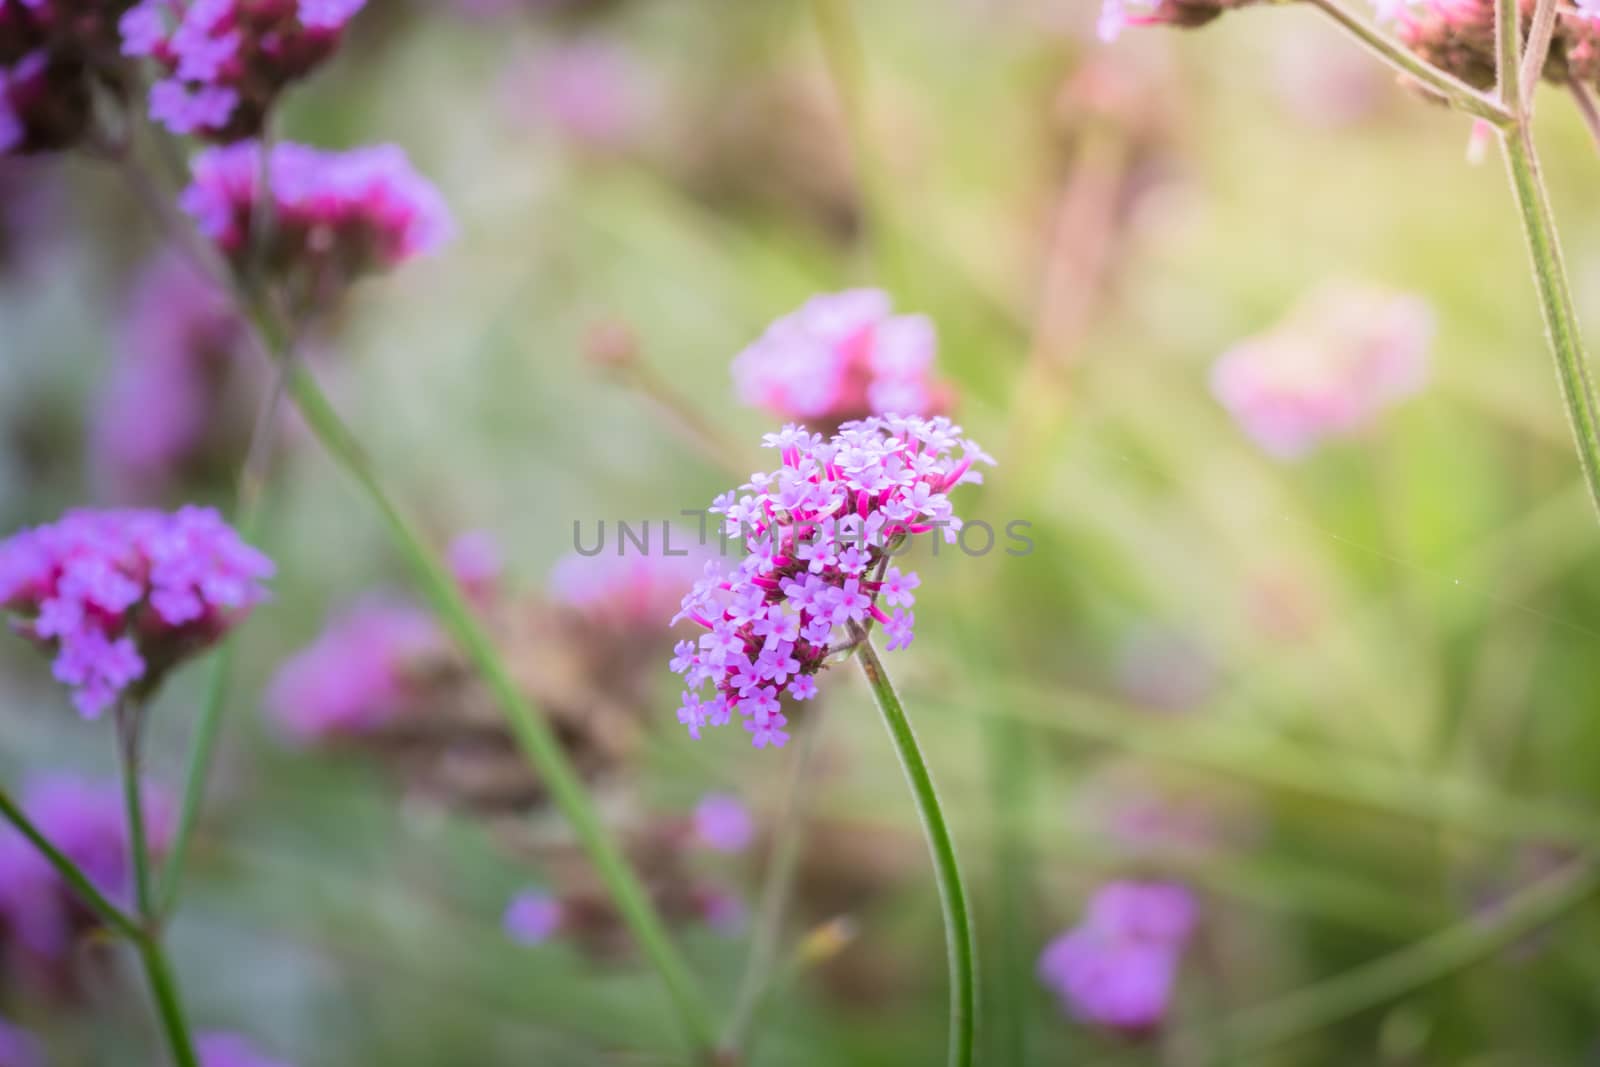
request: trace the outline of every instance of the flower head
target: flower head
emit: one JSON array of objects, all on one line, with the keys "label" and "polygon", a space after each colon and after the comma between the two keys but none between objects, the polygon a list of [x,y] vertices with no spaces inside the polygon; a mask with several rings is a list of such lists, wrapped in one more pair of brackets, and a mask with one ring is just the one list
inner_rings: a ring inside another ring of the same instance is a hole
[{"label": "flower head", "polygon": [[[59,850],[83,870],[97,888],[115,902],[126,903],[132,895],[132,873],[122,792],[116,783],[98,783],[67,776],[54,776],[34,781],[25,788],[20,802],[28,817]],[[96,924],[96,918],[30,842],[8,824],[0,827],[0,941],[19,945],[27,959],[60,964],[70,957],[73,940]],[[143,795],[148,847],[158,856],[169,847],[175,827],[175,806],[168,794],[147,785]]]},{"label": "flower head", "polygon": [[201,1067],[291,1067],[287,1063],[264,1055],[250,1042],[238,1034],[214,1032],[196,1035],[196,1051]]},{"label": "flower head", "polygon": [[21,1028],[0,1019],[0,1067],[45,1067],[45,1060],[42,1046],[31,1034]]},{"label": "flower head", "polygon": [[117,50],[116,21],[132,0],[6,0],[0,4],[0,156],[67,149],[84,138],[93,125],[95,99],[102,91],[115,99],[122,91]]},{"label": "flower head", "polygon": [[305,300],[323,300],[364,273],[390,268],[441,247],[454,233],[449,211],[438,191],[412,168],[401,148],[389,145],[328,153],[296,143],[275,143],[264,169],[257,141],[207,149],[193,161],[193,180],[181,197],[181,207],[195,219],[202,232],[237,262],[249,255],[252,220],[262,195],[263,169],[269,172],[271,228],[262,256],[273,272],[296,281]]},{"label": "flower head", "polygon": [[0,544],[0,609],[14,613],[13,627],[54,651],[54,676],[72,689],[79,711],[92,719],[137,683],[139,692],[150,692],[171,665],[216,641],[266,595],[262,583],[274,573],[271,561],[248,545],[211,508],[187,507],[173,513],[148,510],[73,511],[57,522],[20,532]]},{"label": "flower head", "polygon": [[[672,668],[685,676],[698,717],[689,724],[693,733],[739,714],[756,747],[782,747],[788,736],[779,698],[786,691],[799,700],[815,694],[809,678],[820,670],[844,631],[874,621],[885,626],[893,649],[911,642],[913,617],[901,607],[891,617],[879,605],[888,583],[891,596],[908,601],[916,576],[889,572],[890,553],[908,537],[942,528],[948,540],[960,528],[946,494],[957,485],[982,480],[973,463],[994,463],[946,417],[883,416],[848,423],[829,441],[793,425],[766,437],[766,445],[780,452],[782,467],[770,474],[758,474],[738,490],[719,498],[711,509],[750,552],[737,567],[727,571],[715,560],[682,601],[679,616],[708,630],[693,649],[680,646]],[[709,702],[693,696],[707,682],[714,688]]]},{"label": "flower head", "polygon": [[1434,331],[1430,308],[1418,298],[1359,287],[1337,287],[1318,291],[1274,330],[1239,343],[1220,358],[1211,372],[1213,393],[1260,446],[1280,459],[1302,456],[1326,438],[1350,434],[1372,420],[1380,411],[1420,390],[1425,380],[1427,351]]},{"label": "flower head", "polygon": [[1128,1031],[1144,1031],[1158,1025],[1166,1014],[1183,951],[1198,918],[1195,898],[1182,886],[1158,883],[1115,882],[1095,892],[1081,923],[1049,944],[1038,960],[1039,979],[1062,999],[1064,1006],[1083,1021]]},{"label": "flower head", "polygon": [[512,899],[505,912],[503,925],[508,936],[519,944],[532,946],[546,942],[560,930],[563,920],[563,906],[557,898],[540,891],[530,890],[520,893]]},{"label": "flower head", "polygon": [[278,671],[265,697],[268,710],[293,738],[303,743],[357,737],[391,722],[405,712],[418,688],[414,665],[419,658],[435,653],[441,641],[433,618],[406,601],[390,596],[371,594],[334,617],[316,641],[287,661]]},{"label": "flower head", "polygon": [[731,853],[740,852],[749,846],[755,835],[755,823],[747,807],[735,797],[725,794],[709,794],[701,799],[694,812],[694,828],[697,839],[712,850]]},{"label": "flower head", "polygon": [[[241,320],[224,293],[174,253],[153,261],[138,281],[122,329],[122,343],[96,410],[91,443],[92,462],[97,480],[111,497],[122,502],[155,500],[182,474],[201,471],[224,455],[243,453],[244,440],[229,441],[231,428],[250,425],[248,387],[249,363],[233,359],[244,336]],[[220,450],[219,441],[238,446]]]},{"label": "flower head", "polygon": [[930,415],[949,406],[951,391],[933,376],[937,341],[932,323],[923,315],[894,315],[889,296],[880,290],[862,289],[816,296],[798,310],[773,322],[762,336],[736,357],[731,368],[741,400],[781,418],[807,421],[819,428],[875,414]]},{"label": "flower head", "polygon": [[168,75],[151,88],[150,115],[175,133],[228,142],[258,135],[271,104],[287,86],[308,74],[335,52],[346,25],[363,7],[366,0],[140,0],[119,20],[124,54],[153,59]]}]

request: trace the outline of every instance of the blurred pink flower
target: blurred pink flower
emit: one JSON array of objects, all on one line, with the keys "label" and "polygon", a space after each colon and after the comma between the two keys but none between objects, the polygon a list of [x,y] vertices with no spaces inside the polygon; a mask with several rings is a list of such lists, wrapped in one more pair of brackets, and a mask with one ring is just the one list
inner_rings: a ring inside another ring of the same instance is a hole
[{"label": "blurred pink flower", "polygon": [[504,561],[500,546],[494,535],[486,531],[476,530],[461,533],[451,543],[447,551],[448,564],[457,583],[470,600],[480,607],[490,605],[498,594],[504,574]]},{"label": "blurred pink flower", "polygon": [[559,900],[544,892],[529,890],[516,895],[508,906],[502,922],[508,936],[517,943],[530,946],[546,942],[560,930],[564,917],[564,909]]},{"label": "blurred pink flower", "polygon": [[647,104],[653,94],[636,56],[618,43],[596,37],[568,41],[518,60],[508,72],[503,95],[513,116],[536,125],[551,127],[562,139],[579,148],[594,153],[613,152],[626,147],[641,133],[648,121]]},{"label": "blurred pink flower", "polygon": [[266,694],[267,711],[298,742],[318,742],[360,735],[383,726],[404,713],[414,688],[411,666],[438,645],[440,638],[433,617],[406,601],[385,595],[368,595],[332,618],[320,637],[280,667]]},{"label": "blurred pink flower", "polygon": [[1159,1025],[1167,1013],[1182,954],[1197,919],[1197,905],[1191,893],[1182,886],[1158,883],[1114,882],[1094,893],[1081,924],[1049,943],[1037,963],[1040,980],[1061,998],[1065,1008],[1082,1021],[1128,1031],[1144,1031]]},{"label": "blurred pink flower", "polygon": [[250,1042],[237,1034],[213,1032],[196,1035],[196,1050],[201,1067],[291,1067],[286,1062],[271,1058],[263,1054]]},{"label": "blurred pink flower", "polygon": [[[696,544],[694,534],[673,528],[662,546],[652,543],[648,551],[620,555],[608,550],[592,557],[570,552],[554,565],[548,580],[549,595],[557,603],[576,612],[591,622],[620,629],[645,628],[664,631],[685,592],[690,588],[702,572],[710,553]],[[669,545],[674,555],[664,554]]]},{"label": "blurred pink flower", "polygon": [[1314,292],[1276,328],[1235,345],[1218,360],[1212,371],[1212,391],[1251,438],[1272,455],[1287,459],[1305,455],[1326,438],[1350,435],[1373,420],[1384,409],[1421,390],[1427,376],[1427,355],[1434,331],[1432,310],[1420,298],[1361,286],[1335,285]]},{"label": "blurred pink flower", "polygon": [[741,852],[749,846],[755,835],[755,823],[747,807],[735,797],[727,794],[712,793],[703,797],[695,809],[694,826],[696,836],[703,845],[717,851],[732,853]]},{"label": "blurred pink flower", "polygon": [[0,1067],[45,1067],[45,1060],[42,1046],[30,1033],[0,1018]]},{"label": "blurred pink flower", "polygon": [[69,148],[88,135],[93,125],[96,99],[102,91],[116,93],[122,81],[117,44],[117,19],[131,0],[6,0],[0,3],[0,155],[45,152]]},{"label": "blurred pink flower", "polygon": [[831,424],[875,414],[930,415],[949,408],[953,392],[934,378],[934,364],[937,340],[933,324],[925,315],[893,315],[889,295],[877,289],[859,289],[815,296],[800,309],[773,322],[761,337],[736,356],[731,369],[740,399],[779,418],[810,422],[813,429],[831,429]]}]

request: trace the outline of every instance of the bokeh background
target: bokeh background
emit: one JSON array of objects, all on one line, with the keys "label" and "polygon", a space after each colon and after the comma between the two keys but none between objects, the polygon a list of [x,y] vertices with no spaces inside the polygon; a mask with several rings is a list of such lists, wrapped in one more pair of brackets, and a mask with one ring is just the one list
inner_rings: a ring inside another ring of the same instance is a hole
[{"label": "bokeh background", "polygon": [[[1437,936],[1492,931],[1501,904],[1551,875],[1588,877],[1600,756],[1600,534],[1578,478],[1502,166],[1469,162],[1469,122],[1410,94],[1312,10],[1291,4],[1236,12],[1201,30],[1135,29],[1106,45],[1078,0],[879,0],[859,6],[863,167],[809,6],[799,2],[385,3],[363,12],[337,61],[290,97],[278,134],[319,145],[395,141],[444,192],[460,232],[441,253],[364,284],[315,340],[317,370],[398,495],[442,545],[464,529],[493,534],[514,587],[538,597],[581,522],[678,518],[769,462],[756,443],[778,420],[737,402],[728,364],[770,322],[816,293],[874,284],[935,321],[956,417],[1000,462],[987,484],[956,500],[967,517],[1031,523],[1032,553],[921,558],[917,643],[889,657],[951,813],[978,912],[984,1063],[1563,1065],[1593,1062],[1600,1039],[1600,914],[1580,899],[1545,933],[1493,944],[1385,994],[1347,999],[1341,976]],[[680,1039],[659,984],[628,948],[599,957],[566,939],[520,945],[501,926],[508,899],[553,871],[472,810],[426,803],[363,754],[294,746],[261,710],[271,676],[343,603],[406,577],[366,501],[291,420],[269,487],[260,543],[281,564],[274,597],[237,636],[237,675],[190,889],[171,936],[194,1016],[244,1032],[300,1066],[681,1063]],[[945,980],[938,907],[915,813],[869,695],[851,669],[831,671],[798,804],[784,786],[799,749],[752,751],[741,731],[684,737],[663,655],[629,745],[598,785],[619,825],[688,815],[707,792],[737,795],[761,828],[748,851],[690,861],[754,912],[775,833],[798,821],[803,847],[774,995],[756,1019],[751,1064],[932,1064],[944,1055]],[[113,499],[91,447],[140,279],[164,243],[111,167],[77,157],[0,163],[0,529]],[[1421,389],[1292,460],[1263,451],[1213,395],[1212,366],[1243,339],[1295,328],[1294,309],[1330,284],[1372,286],[1425,301],[1434,325]],[[1132,1035],[1079,1021],[1034,973],[1039,953],[1114,879],[1157,879],[1190,887],[1202,915],[1162,1027]],[[79,720],[24,641],[0,647],[0,773],[9,784],[48,769],[114,774],[111,733]],[[136,977],[112,966],[64,997],[12,979],[0,1000],[68,1065],[157,1063]],[[1588,209],[1600,159],[1565,98],[1545,88],[1538,128],[1583,319],[1600,319],[1600,217]],[[746,925],[683,924],[677,934],[717,1005],[731,1009],[752,935]],[[159,698],[151,773],[175,787],[208,672],[201,663],[180,673]],[[217,469],[156,494],[229,506],[236,455],[219,445]],[[606,365],[619,345],[650,370],[645,378]],[[536,807],[532,833],[559,840],[560,817]]]}]

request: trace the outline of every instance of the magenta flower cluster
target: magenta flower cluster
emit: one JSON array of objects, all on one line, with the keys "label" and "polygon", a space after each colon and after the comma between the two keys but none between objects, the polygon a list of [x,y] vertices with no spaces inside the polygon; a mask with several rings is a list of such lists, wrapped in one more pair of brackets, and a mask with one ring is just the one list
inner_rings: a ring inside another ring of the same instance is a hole
[{"label": "magenta flower cluster", "polygon": [[150,115],[176,133],[227,142],[258,135],[270,105],[288,84],[308,74],[335,52],[346,25],[363,6],[366,0],[141,0],[120,19],[124,54],[153,59],[168,75],[150,89]]},{"label": "magenta flower cluster", "polygon": [[877,289],[859,289],[812,297],[802,308],[773,322],[762,336],[736,357],[731,368],[741,401],[789,420],[837,422],[890,412],[928,416],[949,406],[949,390],[933,378],[937,340],[933,325],[925,315],[894,315],[889,295]]},{"label": "magenta flower cluster", "polygon": [[439,645],[441,638],[432,616],[400,597],[374,594],[362,599],[332,619],[322,634],[309,646],[288,660],[278,671],[265,696],[267,711],[296,742],[307,743],[359,736],[385,725],[404,713],[415,690],[414,663]]},{"label": "magenta flower cluster", "polygon": [[118,19],[129,0],[0,0],[0,155],[51,151],[68,147],[84,137],[93,120],[95,94],[101,88],[114,91]]},{"label": "magenta flower cluster", "polygon": [[1050,943],[1039,958],[1038,973],[1042,982],[1060,997],[1065,1008],[1082,1021],[1126,1031],[1143,1032],[1160,1024],[1168,1009],[1184,949],[1197,923],[1198,907],[1193,895],[1180,885],[1162,883],[1114,882],[1095,892],[1081,924]]},{"label": "magenta flower cluster", "polygon": [[[67,776],[54,776],[29,784],[21,798],[22,808],[39,830],[113,902],[126,905],[132,893],[132,870],[123,799],[119,784],[98,783]],[[21,960],[61,964],[70,954],[75,936],[94,923],[86,903],[79,901],[45,858],[18,830],[0,824],[0,943],[9,943],[21,950]],[[143,794],[149,848],[156,856],[166,851],[174,832],[176,808],[169,795],[147,786]]]},{"label": "magenta flower cluster", "polygon": [[436,250],[454,234],[448,208],[436,188],[413,169],[402,150],[390,144],[332,153],[289,142],[274,145],[264,169],[260,145],[253,141],[205,150],[193,162],[193,182],[182,194],[181,207],[195,219],[201,231],[237,263],[249,255],[253,219],[262,195],[263,170],[267,171],[271,202],[270,239],[262,253],[267,263],[279,272],[301,271],[317,288],[347,282],[365,272],[393,267],[409,259]]},{"label": "magenta flower cluster", "polygon": [[187,506],[174,513],[146,510],[73,511],[54,523],[20,532],[0,544],[0,608],[15,614],[14,628],[54,650],[54,676],[73,690],[75,703],[86,717],[96,717],[133,686],[147,693],[171,665],[216,641],[266,595],[262,583],[274,573],[272,561],[242,541],[213,509]]},{"label": "magenta flower cluster", "polygon": [[[714,560],[683,602],[677,620],[688,619],[708,630],[698,641],[679,641],[671,666],[689,685],[677,717],[694,736],[739,714],[756,747],[782,746],[788,738],[781,699],[807,700],[818,692],[814,678],[846,626],[883,625],[891,652],[912,643],[914,592],[921,579],[892,566],[891,557],[908,537],[940,529],[952,541],[960,527],[947,494],[959,484],[983,480],[973,463],[994,463],[948,419],[890,415],[848,423],[830,441],[793,424],[764,438],[765,446],[779,450],[783,464],[776,472],[755,474],[742,488],[718,498],[709,511],[723,517],[726,532],[741,538],[749,554],[730,572]],[[713,693],[706,699],[697,691],[709,683]]]}]

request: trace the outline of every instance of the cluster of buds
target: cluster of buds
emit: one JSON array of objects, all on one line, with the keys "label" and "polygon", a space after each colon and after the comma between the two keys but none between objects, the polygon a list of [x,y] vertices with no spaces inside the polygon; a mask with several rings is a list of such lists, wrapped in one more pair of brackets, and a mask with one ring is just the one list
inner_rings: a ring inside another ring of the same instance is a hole
[{"label": "cluster of buds", "polygon": [[[65,995],[77,989],[83,976],[74,967],[80,940],[101,925],[95,913],[63,882],[54,868],[19,831],[0,825],[0,952],[9,970],[23,976],[23,984]],[[116,783],[101,784],[68,777],[48,777],[27,786],[20,804],[38,829],[114,903],[128,905],[132,894],[132,867],[122,792]],[[175,826],[175,806],[167,795],[147,786],[143,796],[148,847],[158,856],[168,848]]]},{"label": "cluster of buds", "polygon": [[[546,790],[512,736],[498,701],[429,615],[400,597],[374,594],[337,616],[317,641],[284,664],[268,691],[267,710],[298,743],[356,750],[376,756],[405,787],[425,800],[492,816],[521,816],[545,803]],[[480,538],[465,536],[450,551],[459,582],[473,597],[509,662],[518,685],[539,708],[580,773],[591,781],[608,776],[627,766],[654,694],[653,675],[671,635],[664,621],[702,566],[693,556],[570,556],[554,568],[548,598],[512,595],[489,584],[484,564],[491,555]]]},{"label": "cluster of buds", "polygon": [[786,420],[798,421],[820,430],[834,431],[844,422],[884,413],[931,415],[948,408],[951,391],[932,377],[937,341],[933,323],[924,315],[893,315],[890,297],[878,289],[861,289],[815,296],[800,309],[773,322],[762,336],[736,357],[731,367],[741,401]]},{"label": "cluster of buds", "polygon": [[151,88],[150,115],[174,132],[227,143],[259,135],[272,103],[287,86],[310,73],[335,52],[346,25],[364,5],[365,0],[141,0],[122,17],[120,24],[125,55],[153,59],[168,75]]},{"label": "cluster of buds", "polygon": [[240,356],[245,333],[241,318],[224,291],[176,254],[168,252],[152,262],[137,281],[121,329],[121,343],[95,412],[90,445],[93,474],[103,495],[118,502],[159,502],[174,484],[219,484],[233,474],[248,444],[246,438],[258,406],[263,383]]},{"label": "cluster of buds", "polygon": [[119,69],[117,22],[132,0],[0,0],[0,155],[60,150],[75,145],[88,134],[94,120],[96,92],[125,93]]},{"label": "cluster of buds", "polygon": [[[1397,33],[1408,48],[1423,59],[1479,89],[1490,89],[1496,81],[1495,8],[1494,0],[1422,0],[1410,3],[1403,0],[1382,6],[1393,19]],[[1600,83],[1600,12],[1590,0],[1579,0],[1575,8],[1559,10],[1549,52],[1542,73],[1545,78],[1560,85],[1572,80],[1593,86]],[[1524,20],[1523,39],[1527,36],[1536,0],[1521,0],[1519,6]]]},{"label": "cluster of buds", "polygon": [[14,628],[53,651],[55,678],[72,689],[76,705],[85,717],[94,718],[125,694],[139,699],[153,691],[168,668],[217,641],[267,594],[262,583],[274,573],[271,561],[248,545],[211,508],[187,507],[172,513],[149,510],[72,511],[57,522],[20,532],[0,544],[0,609],[14,614]]},{"label": "cluster of buds", "polygon": [[[715,793],[702,799],[690,819],[666,817],[651,820],[624,836],[624,847],[660,915],[668,922],[685,927],[700,924],[726,936],[738,933],[744,926],[747,911],[740,895],[700,871],[699,856],[707,851],[736,856],[749,848],[756,838],[755,822],[749,810],[732,797]],[[589,956],[618,959],[630,950],[631,936],[613,901],[586,858],[570,847],[538,849],[534,857],[548,877],[550,888],[526,889],[511,900],[502,919],[507,935],[520,944],[532,946],[558,939],[569,940]]]},{"label": "cluster of buds", "polygon": [[257,141],[202,151],[193,162],[193,179],[179,203],[237,268],[255,261],[292,289],[291,295],[304,304],[324,303],[361,275],[390,268],[437,249],[454,234],[448,208],[435,187],[416,172],[398,146],[378,146],[329,153],[294,143],[275,144],[264,162]]},{"label": "cluster of buds", "polygon": [[1361,286],[1335,285],[1316,291],[1272,330],[1239,343],[1220,357],[1212,371],[1212,391],[1252,439],[1274,456],[1291,459],[1305,454],[1326,438],[1350,435],[1372,421],[1383,410],[1420,390],[1426,378],[1428,352],[1434,329],[1432,310],[1420,298]]},{"label": "cluster of buds", "polygon": [[[788,739],[781,698],[804,701],[817,695],[815,675],[849,639],[845,628],[882,624],[891,651],[908,646],[913,638],[913,592],[921,579],[890,564],[908,538],[941,528],[952,541],[961,525],[946,494],[958,485],[983,481],[973,464],[994,462],[945,417],[883,416],[846,424],[830,441],[793,424],[764,438],[765,446],[779,450],[783,464],[777,472],[756,474],[741,489],[720,496],[708,510],[723,517],[726,534],[739,537],[749,554],[729,573],[714,560],[684,600],[676,621],[687,619],[709,631],[697,641],[679,641],[670,667],[688,683],[678,718],[696,738],[705,727],[725,725],[738,713],[757,747],[782,746]],[[713,687],[709,700],[697,691],[707,683]]]},{"label": "cluster of buds", "polygon": [[1090,900],[1083,922],[1047,945],[1038,962],[1039,980],[1060,997],[1065,1009],[1082,1021],[1132,1033],[1148,1032],[1159,1025],[1167,1014],[1183,953],[1197,923],[1198,907],[1193,895],[1183,886],[1160,883],[1116,882],[1099,889]]}]

